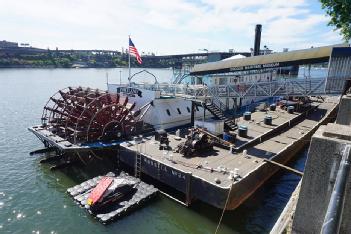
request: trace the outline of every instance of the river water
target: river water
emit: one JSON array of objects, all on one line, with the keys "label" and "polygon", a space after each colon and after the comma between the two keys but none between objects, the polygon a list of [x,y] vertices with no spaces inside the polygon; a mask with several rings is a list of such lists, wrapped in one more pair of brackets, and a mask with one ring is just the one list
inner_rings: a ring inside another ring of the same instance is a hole
[{"label": "river water", "polygon": [[[73,186],[79,182],[92,176],[92,174],[83,169],[75,169],[69,173],[64,173],[60,171],[51,172],[47,165],[39,164],[40,156],[29,156],[30,151],[42,148],[41,142],[33,135],[28,132],[26,128],[32,125],[39,124],[43,107],[50,96],[60,89],[69,86],[81,86],[106,89],[106,73],[110,82],[118,83],[120,79],[125,82],[129,72],[125,69],[0,69],[0,233],[172,233],[214,233],[222,211],[199,202],[194,203],[191,208],[186,208],[166,198],[161,197],[150,203],[145,207],[120,220],[107,226],[102,225],[88,215],[86,211],[78,207],[65,192],[67,188]],[[271,179],[246,202],[235,211],[226,212],[221,226],[220,233],[265,233],[269,232],[299,181],[299,176],[280,172]],[[172,71],[167,69],[148,69],[157,76],[160,82],[170,80],[172,76]],[[306,150],[290,165],[302,171],[306,156]],[[153,77],[147,75],[143,77],[136,77],[135,81],[145,81],[154,82]],[[132,73],[139,71],[134,69]]]}]

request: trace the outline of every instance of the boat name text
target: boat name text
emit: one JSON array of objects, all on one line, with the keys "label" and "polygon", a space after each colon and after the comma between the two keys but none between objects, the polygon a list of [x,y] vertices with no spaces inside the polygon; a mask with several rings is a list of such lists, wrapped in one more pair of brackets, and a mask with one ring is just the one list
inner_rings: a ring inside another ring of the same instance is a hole
[{"label": "boat name text", "polygon": [[180,172],[176,170],[170,169],[167,166],[164,165],[158,162],[145,158],[144,157],[143,162],[144,162],[149,165],[159,169],[161,171],[168,173],[169,171],[170,170],[170,175],[177,177],[180,179],[184,179],[185,181],[185,174]]},{"label": "boat name text", "polygon": [[259,69],[268,68],[279,67],[280,65],[279,61],[274,63],[262,64],[251,65],[247,66],[234,67],[230,68],[230,71],[237,71],[244,70]]},{"label": "boat name text", "polygon": [[117,87],[117,93],[122,93],[127,95],[128,96],[135,97],[135,95],[139,95],[137,96],[142,97],[142,91],[139,90],[139,89],[128,87]]}]

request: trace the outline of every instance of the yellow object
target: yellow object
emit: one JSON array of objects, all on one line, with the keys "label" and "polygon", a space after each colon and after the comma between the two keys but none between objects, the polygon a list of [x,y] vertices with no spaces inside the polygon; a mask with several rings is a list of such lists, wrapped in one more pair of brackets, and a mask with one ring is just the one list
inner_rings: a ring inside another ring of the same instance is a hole
[{"label": "yellow object", "polygon": [[92,205],[93,201],[90,197],[87,201],[88,206],[89,205]]}]

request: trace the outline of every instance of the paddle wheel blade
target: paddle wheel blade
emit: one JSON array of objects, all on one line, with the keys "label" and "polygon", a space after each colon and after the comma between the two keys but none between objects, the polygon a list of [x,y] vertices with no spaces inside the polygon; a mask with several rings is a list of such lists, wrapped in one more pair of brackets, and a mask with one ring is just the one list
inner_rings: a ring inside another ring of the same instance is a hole
[{"label": "paddle wheel blade", "polygon": [[43,109],[42,119],[42,125],[48,129],[53,133],[75,144],[98,141],[107,141],[114,140],[129,136],[136,133],[134,125],[142,121],[137,118],[140,111],[132,111],[135,107],[135,103],[128,103],[128,97],[122,98],[117,94],[112,94],[105,91],[79,87],[77,88],[69,87],[59,91],[51,97]]}]

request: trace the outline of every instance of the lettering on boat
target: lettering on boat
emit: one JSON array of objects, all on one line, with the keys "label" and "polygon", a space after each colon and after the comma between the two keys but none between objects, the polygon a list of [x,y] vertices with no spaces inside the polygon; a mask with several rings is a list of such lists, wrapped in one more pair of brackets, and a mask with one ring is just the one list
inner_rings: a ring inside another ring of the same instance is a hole
[{"label": "lettering on boat", "polygon": [[[157,168],[161,171],[168,173],[169,169],[170,168],[166,168],[168,167],[158,162],[145,158],[143,158],[143,162],[144,162],[149,165],[155,168]],[[184,181],[186,177],[185,174],[176,170],[170,169],[170,171],[169,175],[171,175],[180,179],[184,179]]]},{"label": "lettering on boat", "polygon": [[240,71],[244,70],[259,69],[270,68],[279,67],[280,65],[279,61],[274,63],[262,64],[250,65],[246,66],[234,67],[230,68],[230,71]]},{"label": "lettering on boat", "polygon": [[135,97],[135,95],[140,96],[138,97],[142,97],[142,91],[138,89],[130,87],[117,87],[117,93],[122,93],[128,96]]},{"label": "lettering on boat", "polygon": [[145,158],[144,159],[143,161],[147,164],[156,168],[159,168],[160,171],[168,172],[168,171],[166,166],[159,163],[155,161]]}]

